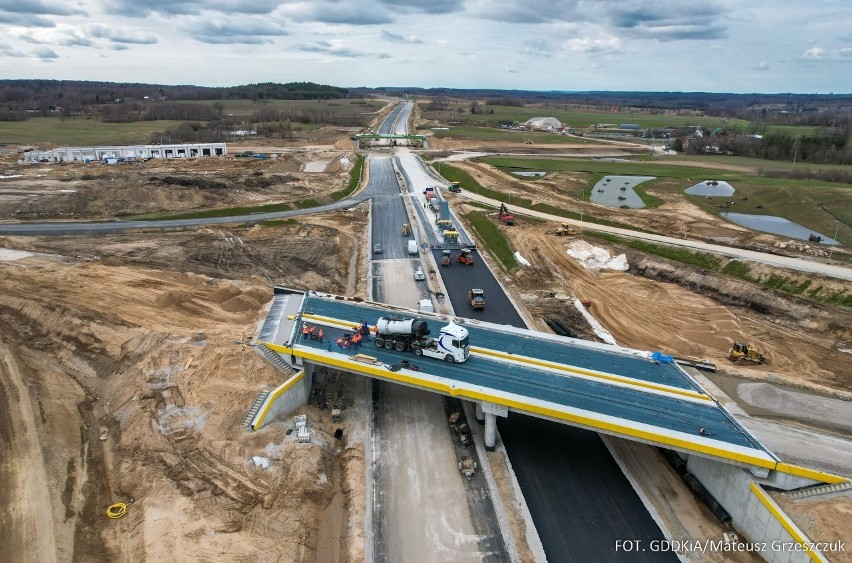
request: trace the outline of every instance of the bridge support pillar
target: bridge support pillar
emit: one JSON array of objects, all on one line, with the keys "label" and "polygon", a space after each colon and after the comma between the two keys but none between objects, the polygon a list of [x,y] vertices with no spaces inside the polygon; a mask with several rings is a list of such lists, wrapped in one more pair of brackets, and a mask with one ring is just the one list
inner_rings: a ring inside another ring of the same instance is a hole
[{"label": "bridge support pillar", "polygon": [[484,424],[485,420],[485,416],[484,412],[482,408],[482,403],[478,401],[475,404],[475,413],[476,419],[479,424]]},{"label": "bridge support pillar", "polygon": [[484,413],[485,423],[485,430],[484,435],[485,449],[488,451],[494,451],[496,443],[496,435],[497,431],[496,426],[496,415],[489,413]]}]

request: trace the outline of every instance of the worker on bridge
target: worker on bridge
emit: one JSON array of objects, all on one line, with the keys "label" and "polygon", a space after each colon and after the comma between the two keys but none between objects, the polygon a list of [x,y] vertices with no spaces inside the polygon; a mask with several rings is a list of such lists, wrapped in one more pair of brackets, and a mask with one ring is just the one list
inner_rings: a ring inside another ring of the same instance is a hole
[{"label": "worker on bridge", "polygon": [[324,333],[322,328],[320,328],[318,332],[318,339],[321,344],[323,341]]},{"label": "worker on bridge", "polygon": [[302,330],[302,334],[304,339],[307,340],[309,337],[309,331],[308,327],[306,323],[303,323]]}]

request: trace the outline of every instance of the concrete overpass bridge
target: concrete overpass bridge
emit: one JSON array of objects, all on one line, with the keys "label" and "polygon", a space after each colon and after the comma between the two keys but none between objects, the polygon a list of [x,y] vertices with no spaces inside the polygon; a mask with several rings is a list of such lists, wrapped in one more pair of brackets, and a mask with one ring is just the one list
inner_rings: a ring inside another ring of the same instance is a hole
[{"label": "concrete overpass bridge", "polygon": [[[268,316],[255,343],[295,368],[304,385],[287,387],[292,395],[282,410],[293,409],[308,396],[313,366],[325,366],[473,401],[486,423],[486,446],[494,447],[496,416],[508,416],[510,411],[522,413],[744,467],[755,475],[766,479],[773,470],[829,482],[829,476],[783,463],[749,433],[728,412],[676,363],[658,363],[646,352],[561,337],[502,325],[457,318],[470,331],[471,357],[460,365],[376,347],[368,338],[359,349],[338,349],[335,340],[363,321],[372,328],[379,316],[416,316],[427,319],[433,332],[451,320],[388,305],[278,287]],[[326,337],[323,343],[301,337],[302,323],[323,328]],[[254,429],[264,424],[264,417],[255,417],[251,424]],[[400,366],[403,359],[414,364],[410,370]]]}]

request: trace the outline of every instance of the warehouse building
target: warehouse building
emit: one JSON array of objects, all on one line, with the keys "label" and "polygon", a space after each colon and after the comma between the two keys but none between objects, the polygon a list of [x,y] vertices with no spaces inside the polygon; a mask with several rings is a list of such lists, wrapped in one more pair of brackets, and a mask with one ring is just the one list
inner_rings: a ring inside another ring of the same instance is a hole
[{"label": "warehouse building", "polygon": [[67,147],[46,151],[31,151],[24,153],[24,159],[27,163],[48,162],[87,162],[104,161],[110,163],[121,161],[149,159],[154,158],[189,158],[223,156],[227,154],[226,143],[196,143],[188,144],[137,145],[125,146]]}]

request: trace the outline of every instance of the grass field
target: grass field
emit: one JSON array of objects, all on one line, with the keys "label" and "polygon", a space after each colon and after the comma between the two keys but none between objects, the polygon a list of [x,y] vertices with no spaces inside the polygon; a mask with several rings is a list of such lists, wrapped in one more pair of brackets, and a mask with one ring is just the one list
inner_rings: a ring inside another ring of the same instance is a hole
[{"label": "grass field", "polygon": [[767,126],[765,132],[763,126],[739,119],[726,119],[710,117],[674,115],[637,114],[621,112],[597,111],[580,111],[572,109],[549,106],[522,107],[502,106],[485,106],[486,113],[470,114],[468,104],[450,105],[452,111],[438,112],[424,112],[424,117],[439,117],[445,120],[457,120],[474,121],[483,125],[496,125],[497,121],[511,121],[524,122],[533,117],[554,117],[571,128],[588,128],[598,124],[613,124],[634,123],[643,128],[653,128],[691,126],[700,126],[712,129],[716,127],[737,128],[743,132],[782,133],[795,136],[810,135],[818,131],[818,127],[808,127],[777,125]]},{"label": "grass field", "polygon": [[[839,221],[840,242],[847,241],[852,234],[852,185],[810,180],[762,177],[750,173],[679,166],[675,164],[655,163],[641,160],[634,162],[615,162],[558,158],[510,157],[487,157],[482,160],[509,173],[516,170],[537,170],[591,173],[585,181],[587,194],[602,175],[637,175],[656,176],[656,180],[643,183],[637,191],[650,208],[659,203],[658,199],[645,200],[648,190],[679,195],[706,211],[717,215],[724,211],[780,216],[831,237]],[[684,194],[683,189],[707,179],[730,182],[737,191],[732,199],[737,203],[730,209],[720,209],[716,205],[721,202],[720,198],[709,199]],[[733,157],[729,162],[737,164]]]},{"label": "grass field", "polygon": [[[148,121],[125,123],[104,123],[97,117],[88,117],[79,116],[63,119],[58,116],[33,117],[21,122],[0,122],[0,145],[38,145],[51,143],[62,146],[121,145],[149,143],[151,134],[178,125],[184,121],[172,120]],[[209,105],[219,102],[225,103],[224,114],[247,118],[254,112],[268,108],[291,110],[323,109],[346,115],[374,113],[384,106],[384,102],[376,100],[276,100],[261,104],[248,100],[204,100],[195,102],[177,101],[165,103],[197,103]],[[294,130],[306,131],[315,128],[314,124],[294,124]],[[147,102],[140,105],[151,104],[156,102]]]},{"label": "grass field", "polygon": [[0,122],[0,144],[17,145],[36,145],[51,143],[62,146],[78,146],[144,144],[150,142],[150,135],[181,123],[180,121],[154,121],[123,123],[104,123],[98,118],[88,119],[84,117],[62,119],[58,117],[34,117],[22,122]]},{"label": "grass field", "polygon": [[522,143],[529,139],[535,144],[583,144],[596,142],[588,139],[541,132],[514,131],[491,127],[458,126],[460,127],[453,127],[448,130],[437,130],[433,131],[435,137],[442,138],[481,140],[491,140],[515,142]]},{"label": "grass field", "polygon": [[314,109],[326,109],[347,115],[369,113],[374,113],[386,105],[383,101],[371,99],[359,100],[270,100],[260,103],[249,100],[203,100],[195,102],[182,101],[168,102],[166,103],[197,103],[209,105],[219,102],[224,104],[223,114],[227,116],[242,117],[248,117],[253,113],[262,109],[272,109],[296,111]]}]

